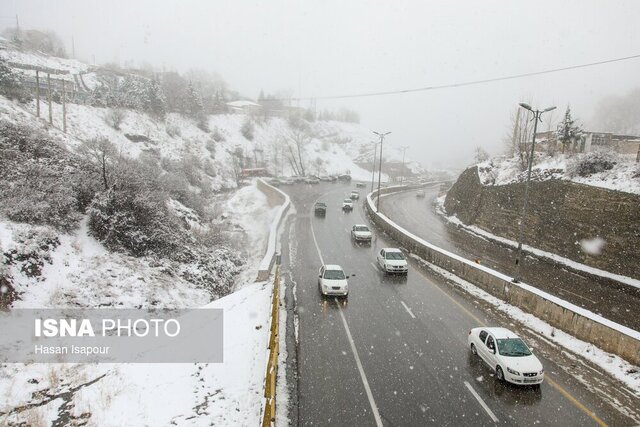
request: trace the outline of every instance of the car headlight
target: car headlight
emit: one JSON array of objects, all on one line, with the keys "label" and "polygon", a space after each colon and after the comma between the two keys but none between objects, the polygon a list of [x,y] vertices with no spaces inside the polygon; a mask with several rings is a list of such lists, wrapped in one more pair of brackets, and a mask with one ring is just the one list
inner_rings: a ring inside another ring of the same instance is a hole
[{"label": "car headlight", "polygon": [[519,376],[520,374],[519,372],[511,369],[507,367],[507,371],[513,375]]},{"label": "car headlight", "polygon": [[537,374],[542,375],[544,374],[544,369],[540,370],[542,371],[538,371],[540,372]]}]

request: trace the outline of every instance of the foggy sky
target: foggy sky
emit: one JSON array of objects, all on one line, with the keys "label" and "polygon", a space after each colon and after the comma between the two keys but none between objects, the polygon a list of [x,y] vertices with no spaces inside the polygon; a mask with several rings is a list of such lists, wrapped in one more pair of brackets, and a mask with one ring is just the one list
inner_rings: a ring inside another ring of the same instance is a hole
[{"label": "foggy sky", "polygon": [[[52,29],[62,37],[70,54],[73,35],[76,57],[97,63],[114,62],[138,66],[147,63],[159,69],[172,69],[182,72],[194,67],[219,72],[232,88],[255,100],[261,89],[270,94],[284,89],[302,97],[355,94],[453,83],[556,68],[632,55],[640,53],[640,1],[544,1],[526,2],[500,1],[436,2],[414,1],[183,1],[0,0],[0,27],[14,26],[17,13],[22,28]],[[569,102],[575,115],[588,128],[597,103],[606,95],[621,95],[640,85],[640,60],[636,60],[477,86],[381,97],[317,102],[317,109],[349,107],[360,112],[362,124],[374,130],[393,132],[385,141],[395,145],[409,145],[407,156],[429,166],[463,166],[471,161],[474,147],[479,145],[496,154],[501,151],[511,112],[520,100],[528,100],[536,107],[558,106],[557,121]]]}]

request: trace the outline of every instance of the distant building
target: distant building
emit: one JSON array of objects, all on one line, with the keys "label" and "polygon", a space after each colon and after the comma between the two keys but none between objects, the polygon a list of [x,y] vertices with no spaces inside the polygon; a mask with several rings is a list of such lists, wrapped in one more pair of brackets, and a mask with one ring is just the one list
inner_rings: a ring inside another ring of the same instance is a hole
[{"label": "distant building", "polygon": [[[575,152],[586,153],[594,151],[614,151],[621,154],[637,154],[640,150],[640,136],[617,134],[609,132],[601,132],[583,131],[578,140],[573,143],[570,149]],[[541,132],[536,134],[536,141],[540,148],[554,144],[560,145],[555,131]]]},{"label": "distant building", "polygon": [[226,103],[228,108],[229,112],[233,113],[244,114],[250,114],[259,113],[263,107],[259,104],[251,101],[245,100],[236,100],[238,101],[233,101]]}]

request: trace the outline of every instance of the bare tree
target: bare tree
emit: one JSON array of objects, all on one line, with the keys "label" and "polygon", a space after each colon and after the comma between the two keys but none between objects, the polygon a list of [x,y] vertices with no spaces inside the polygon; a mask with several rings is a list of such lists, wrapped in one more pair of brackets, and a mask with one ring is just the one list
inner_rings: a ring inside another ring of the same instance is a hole
[{"label": "bare tree", "polygon": [[286,137],[287,145],[287,157],[292,168],[297,175],[305,176],[305,165],[302,154],[305,146],[310,142],[311,138],[308,132],[304,129],[294,128],[289,131]]},{"label": "bare tree", "polygon": [[486,150],[480,146],[477,146],[474,151],[474,159],[476,163],[480,163],[485,161],[489,159],[491,157],[490,156]]},{"label": "bare tree", "polygon": [[126,117],[126,110],[119,108],[112,108],[108,110],[108,111],[105,117],[105,121],[112,127],[116,130],[120,130],[120,126]]},{"label": "bare tree", "polygon": [[527,166],[530,154],[530,146],[532,139],[533,125],[531,121],[532,117],[531,113],[518,107],[511,117],[511,126],[509,131],[505,138],[505,142],[507,146],[507,155],[519,157],[521,170],[525,170]]},{"label": "bare tree", "polygon": [[101,177],[105,190],[109,189],[114,181],[114,171],[118,157],[118,150],[114,144],[104,137],[99,137],[84,142],[79,149],[79,154],[83,156],[96,166],[96,170]]},{"label": "bare tree", "polygon": [[241,147],[237,147],[233,150],[226,151],[231,155],[232,159],[232,165],[231,163],[232,171],[237,186],[239,186],[241,182],[242,178],[242,170],[244,166],[244,156],[243,151]]}]

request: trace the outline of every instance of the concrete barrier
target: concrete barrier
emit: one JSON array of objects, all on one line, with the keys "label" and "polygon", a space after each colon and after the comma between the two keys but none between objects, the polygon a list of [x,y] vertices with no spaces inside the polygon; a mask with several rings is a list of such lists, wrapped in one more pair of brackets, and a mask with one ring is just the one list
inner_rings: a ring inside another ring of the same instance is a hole
[{"label": "concrete barrier", "polygon": [[[608,352],[616,354],[634,365],[640,365],[640,332],[628,328],[524,283],[513,283],[511,277],[481,265],[433,245],[404,229],[383,214],[376,212],[374,199],[377,195],[377,190],[368,195],[365,210],[372,223],[399,243],[404,248],[430,263],[442,268],[479,287],[494,296],[535,316],[581,340],[591,343]],[[412,189],[406,186],[385,187],[380,191],[382,202],[385,194]]]},{"label": "concrete barrier", "polygon": [[259,267],[256,282],[260,281],[264,281],[268,279],[275,260],[278,230],[283,221],[290,206],[290,197],[280,190],[270,185],[261,179],[258,179],[256,186],[267,196],[268,202],[271,207],[281,205],[271,225],[265,255],[262,260]]}]

